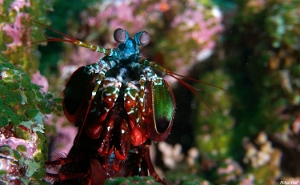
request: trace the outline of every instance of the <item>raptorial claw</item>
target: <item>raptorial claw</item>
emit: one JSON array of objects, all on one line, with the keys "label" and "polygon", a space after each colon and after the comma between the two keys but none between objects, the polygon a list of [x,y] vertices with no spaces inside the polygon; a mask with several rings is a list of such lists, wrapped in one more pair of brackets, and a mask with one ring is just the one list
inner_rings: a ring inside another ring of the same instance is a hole
[{"label": "raptorial claw", "polygon": [[130,137],[130,141],[133,146],[138,146],[143,144],[148,138],[148,137],[145,130],[142,129],[136,126],[135,128],[131,130]]},{"label": "raptorial claw", "polygon": [[114,152],[117,159],[125,161],[123,160],[126,160],[127,156],[124,156],[120,154],[118,150],[115,149]]}]

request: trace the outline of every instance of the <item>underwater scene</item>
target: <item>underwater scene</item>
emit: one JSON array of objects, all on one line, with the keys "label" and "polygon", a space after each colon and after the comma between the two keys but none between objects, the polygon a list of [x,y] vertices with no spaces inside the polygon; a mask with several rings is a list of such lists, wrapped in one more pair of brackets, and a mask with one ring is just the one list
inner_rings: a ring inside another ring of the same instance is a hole
[{"label": "underwater scene", "polygon": [[300,184],[300,1],[296,0],[97,0],[0,0],[0,184],[18,185],[47,184],[131,185],[135,184],[194,185],[207,185],[222,184],[245,185]]}]

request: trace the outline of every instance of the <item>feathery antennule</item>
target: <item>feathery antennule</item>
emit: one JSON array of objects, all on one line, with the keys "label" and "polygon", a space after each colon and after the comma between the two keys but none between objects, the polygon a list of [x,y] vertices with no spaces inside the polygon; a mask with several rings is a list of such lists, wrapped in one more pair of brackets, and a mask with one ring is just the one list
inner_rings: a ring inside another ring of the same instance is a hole
[{"label": "feathery antennule", "polygon": [[34,42],[32,43],[50,42],[65,42],[70,43],[75,45],[84,47],[89,49],[93,51],[102,53],[106,55],[109,55],[114,54],[112,50],[111,49],[107,49],[94,45],[86,43],[82,41],[76,39],[70,36],[52,28],[51,27],[33,20],[28,18],[28,21],[35,23],[44,27],[62,36],[66,38],[64,38],[50,37],[45,34],[44,34],[47,40],[40,41]]},{"label": "feathery antennule", "polygon": [[160,66],[154,62],[152,61],[150,61],[145,58],[142,58],[138,61],[143,65],[150,66],[163,72],[170,76],[171,76],[176,79],[179,79],[174,76],[177,76],[183,78],[183,79],[196,82],[208,85],[212,87],[218,88],[223,90],[226,91],[224,88],[211,84],[207,83],[208,82],[203,82],[203,81],[192,78],[182,75],[176,73],[164,68],[165,67]]},{"label": "feathery antennule", "polygon": [[184,81],[181,79],[177,77],[173,74],[167,74],[169,75],[177,80],[183,85],[187,88],[198,98],[203,102],[210,111],[211,113],[215,113],[213,111],[206,101],[204,101],[204,99],[196,92],[202,91],[198,89],[197,89]]},{"label": "feathery antennule", "polygon": [[194,82],[200,83],[211,86],[212,87],[218,88],[222,90],[226,91],[224,88],[199,80],[185,76],[181,75],[164,68],[161,66],[152,61],[148,61],[147,59],[143,58],[142,58],[138,61],[143,65],[145,65],[150,66],[161,71],[177,80],[179,82],[187,88],[198,98],[205,104],[212,113],[214,113],[210,106],[204,100],[197,92],[201,91],[200,90],[192,86],[183,80],[195,81]]},{"label": "feathery antennule", "polygon": [[227,91],[227,90],[219,86],[214,85],[203,81],[192,78],[178,74],[173,72],[169,70],[166,70],[166,74],[167,74],[173,77],[176,76],[178,76],[186,80],[192,81],[200,83],[213,87],[226,91]]},{"label": "feathery antennule", "polygon": [[38,41],[38,43],[41,42],[64,42],[75,43],[73,42],[78,40],[68,35],[54,29],[49,26],[46,25],[28,18],[28,21],[35,23],[44,27],[54,32],[67,38],[69,39],[64,39],[60,38],[50,37],[45,34],[44,34],[47,39],[48,40]]}]

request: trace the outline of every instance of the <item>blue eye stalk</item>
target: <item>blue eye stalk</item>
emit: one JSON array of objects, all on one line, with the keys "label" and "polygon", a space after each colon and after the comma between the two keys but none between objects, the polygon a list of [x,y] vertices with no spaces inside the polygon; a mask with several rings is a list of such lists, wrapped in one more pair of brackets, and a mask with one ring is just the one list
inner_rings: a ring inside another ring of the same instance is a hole
[{"label": "blue eye stalk", "polygon": [[140,32],[135,34],[134,39],[132,39],[129,35],[127,31],[120,28],[119,28],[115,30],[114,34],[114,38],[116,42],[120,43],[118,47],[120,60],[126,60],[133,56],[139,55],[140,52],[139,51],[138,46],[146,46],[150,41],[150,36],[148,32],[144,31]]}]

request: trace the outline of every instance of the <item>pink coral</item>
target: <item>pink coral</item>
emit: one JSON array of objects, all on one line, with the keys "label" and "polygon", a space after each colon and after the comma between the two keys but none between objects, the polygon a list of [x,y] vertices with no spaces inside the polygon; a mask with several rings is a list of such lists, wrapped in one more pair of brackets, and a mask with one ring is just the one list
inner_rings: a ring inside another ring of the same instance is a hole
[{"label": "pink coral", "polygon": [[20,12],[20,8],[21,10],[24,6],[29,7],[30,7],[30,1],[26,0],[16,0],[11,4],[10,8],[10,12],[12,10],[17,10],[15,11]]},{"label": "pink coral", "polygon": [[37,148],[37,141],[38,137],[37,137],[36,133],[28,133],[32,136],[29,137],[31,138],[30,140],[26,140],[14,137],[6,137],[2,134],[0,134],[0,146],[9,145],[11,148],[12,149],[16,150],[18,146],[22,145],[25,146],[26,146],[26,151],[27,155],[29,158],[33,158],[35,152]]},{"label": "pink coral", "polygon": [[93,52],[87,49],[82,47],[78,47],[71,55],[70,59],[72,64],[77,65],[79,67],[84,65],[91,64],[97,62],[98,62],[101,56],[103,57],[104,55],[100,53],[96,52]]},{"label": "pink coral", "polygon": [[211,9],[211,14],[207,20],[207,16],[202,13],[206,11],[202,5],[193,1],[190,1],[187,9],[181,14],[177,15],[172,23],[172,27],[176,27],[180,29],[184,32],[190,30],[185,36],[189,39],[192,39],[197,42],[202,50],[213,49],[215,46],[216,41],[212,38],[219,33],[224,29],[221,23],[222,19],[221,12],[216,8]]},{"label": "pink coral", "polygon": [[115,29],[120,27],[122,28],[126,28],[127,31],[134,33],[141,30],[145,27],[146,23],[144,18],[142,16],[134,15],[134,12],[138,5],[138,1],[134,0],[132,1],[112,1],[101,6],[101,10],[98,12],[101,12],[97,15],[96,20],[107,20],[110,28]]},{"label": "pink coral", "polygon": [[68,124],[68,125],[65,124],[69,121],[67,121],[66,117],[57,117],[56,115],[51,114],[47,115],[47,119],[45,120],[46,124],[55,126],[57,131],[55,138],[54,137],[52,147],[52,151],[51,155],[54,157],[58,154],[67,154],[73,145],[73,142],[78,130],[78,128],[73,125]]},{"label": "pink coral", "polygon": [[47,78],[40,74],[40,73],[39,69],[35,74],[33,74],[32,78],[32,82],[36,84],[41,86],[42,88],[40,89],[44,92],[48,91],[48,88],[49,86]]},{"label": "pink coral", "polygon": [[[59,125],[61,126],[57,126],[57,133],[53,142],[53,148],[52,155],[54,155],[58,153],[63,153],[67,154],[70,150],[73,145],[73,142],[76,135],[78,131],[78,128],[74,126],[70,125],[69,126],[65,126]],[[58,119],[62,119],[64,118],[60,118]]]},{"label": "pink coral", "polygon": [[254,185],[254,182],[255,178],[253,174],[250,174],[248,175],[242,179],[240,183],[238,184],[241,185]]},{"label": "pink coral", "polygon": [[23,31],[24,32],[23,24],[21,23],[22,19],[26,19],[28,18],[28,14],[26,13],[21,13],[20,10],[26,6],[27,7],[31,6],[30,5],[30,2],[25,0],[16,0],[11,4],[10,9],[10,11],[15,10],[17,13],[16,18],[14,23],[10,25],[11,24],[6,24],[2,25],[2,30],[6,32],[6,34],[12,38],[13,40],[13,42],[7,45],[14,50],[16,50],[16,47],[22,45],[22,36],[24,35]]},{"label": "pink coral", "polygon": [[12,25],[6,24],[3,26],[2,30],[6,32],[6,34],[12,38],[13,40],[13,42],[9,44],[8,43],[8,47],[16,48],[14,47],[19,46],[21,46],[23,44],[22,41],[23,30],[23,26],[21,22],[22,18],[28,18],[28,14],[24,13],[19,13],[16,17],[16,21]]},{"label": "pink coral", "polygon": [[239,176],[243,173],[243,171],[241,167],[237,162],[232,160],[232,159],[229,158],[224,161],[226,165],[227,166],[221,167],[218,170],[218,175],[223,176],[225,176],[225,182],[228,182],[237,180]]}]

